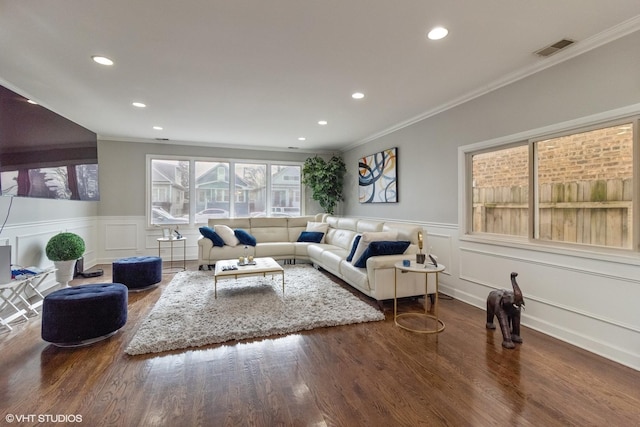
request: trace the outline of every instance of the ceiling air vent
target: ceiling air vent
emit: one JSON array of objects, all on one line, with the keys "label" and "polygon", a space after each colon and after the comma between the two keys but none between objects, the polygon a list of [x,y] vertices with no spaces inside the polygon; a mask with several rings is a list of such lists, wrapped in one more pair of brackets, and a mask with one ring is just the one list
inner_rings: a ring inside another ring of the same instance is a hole
[{"label": "ceiling air vent", "polygon": [[566,48],[575,43],[575,41],[568,39],[563,39],[539,50],[533,53],[541,57],[548,57]]}]

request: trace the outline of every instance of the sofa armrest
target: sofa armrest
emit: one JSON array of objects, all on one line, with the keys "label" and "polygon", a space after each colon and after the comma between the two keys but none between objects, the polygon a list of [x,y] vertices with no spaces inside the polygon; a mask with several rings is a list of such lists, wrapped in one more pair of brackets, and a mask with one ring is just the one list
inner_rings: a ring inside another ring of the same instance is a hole
[{"label": "sofa armrest", "polygon": [[[367,269],[393,268],[396,262],[408,259],[415,263],[416,259],[416,253],[404,253],[406,254],[394,255],[390,255],[376,256],[370,257],[367,261]],[[437,256],[433,255],[432,256],[437,260]],[[429,260],[427,257],[427,263]]]},{"label": "sofa armrest", "polygon": [[201,268],[210,264],[210,259],[209,259],[211,251],[213,247],[213,243],[210,239],[200,236],[197,241],[198,245],[198,264],[200,268]]},{"label": "sofa armrest", "polygon": [[396,263],[405,259],[409,259],[415,262],[416,254],[401,254],[397,255],[391,255],[373,256],[368,259],[366,264],[368,269],[393,268]]},{"label": "sofa armrest", "polygon": [[211,249],[213,246],[213,242],[208,238],[203,237],[205,236],[200,236],[197,241],[198,245],[204,249]]}]

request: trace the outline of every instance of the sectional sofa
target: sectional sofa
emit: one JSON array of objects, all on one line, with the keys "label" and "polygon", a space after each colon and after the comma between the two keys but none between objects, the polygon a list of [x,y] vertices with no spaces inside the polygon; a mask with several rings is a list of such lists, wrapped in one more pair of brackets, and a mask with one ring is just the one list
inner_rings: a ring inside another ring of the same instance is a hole
[{"label": "sectional sofa", "polygon": [[[246,254],[256,257],[268,257],[289,262],[308,262],[340,278],[363,293],[379,301],[394,298],[394,279],[397,278],[397,297],[403,297],[425,295],[425,276],[429,277],[428,293],[435,293],[435,283],[433,275],[395,273],[394,263],[406,259],[415,260],[415,255],[418,251],[418,234],[421,230],[426,235],[421,226],[413,224],[331,216],[321,214],[314,216],[284,218],[249,218],[209,219],[209,227],[213,229],[220,226],[226,226],[234,230],[242,230],[256,239],[255,246],[241,244],[231,245],[215,246],[212,240],[203,236],[198,240],[198,261],[200,268],[211,268],[218,260],[235,259]],[[403,253],[391,255],[379,255],[374,250],[366,260],[366,266],[354,266],[362,251],[355,242],[358,235],[365,246],[369,240],[384,240],[384,243],[371,245],[371,249],[380,247],[389,241],[409,242]],[[309,224],[318,227],[318,223],[324,223],[326,231],[321,242],[298,242],[302,232],[307,231]],[[346,260],[355,249],[360,249],[352,261]]]}]

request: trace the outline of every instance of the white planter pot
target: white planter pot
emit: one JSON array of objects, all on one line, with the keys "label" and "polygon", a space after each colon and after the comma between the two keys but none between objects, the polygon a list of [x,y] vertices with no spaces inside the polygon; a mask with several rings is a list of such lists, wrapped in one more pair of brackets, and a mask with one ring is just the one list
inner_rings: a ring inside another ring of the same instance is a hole
[{"label": "white planter pot", "polygon": [[68,283],[73,279],[76,260],[71,260],[67,261],[53,261],[56,268],[56,281],[63,285],[68,288]]}]

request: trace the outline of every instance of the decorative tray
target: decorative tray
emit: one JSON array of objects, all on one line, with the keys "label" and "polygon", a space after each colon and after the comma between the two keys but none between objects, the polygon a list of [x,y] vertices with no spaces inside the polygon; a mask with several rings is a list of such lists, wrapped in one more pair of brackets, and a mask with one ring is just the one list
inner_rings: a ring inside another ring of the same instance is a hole
[{"label": "decorative tray", "polygon": [[240,266],[256,265],[256,261],[255,260],[251,262],[246,262],[242,263],[238,262],[237,265]]}]

